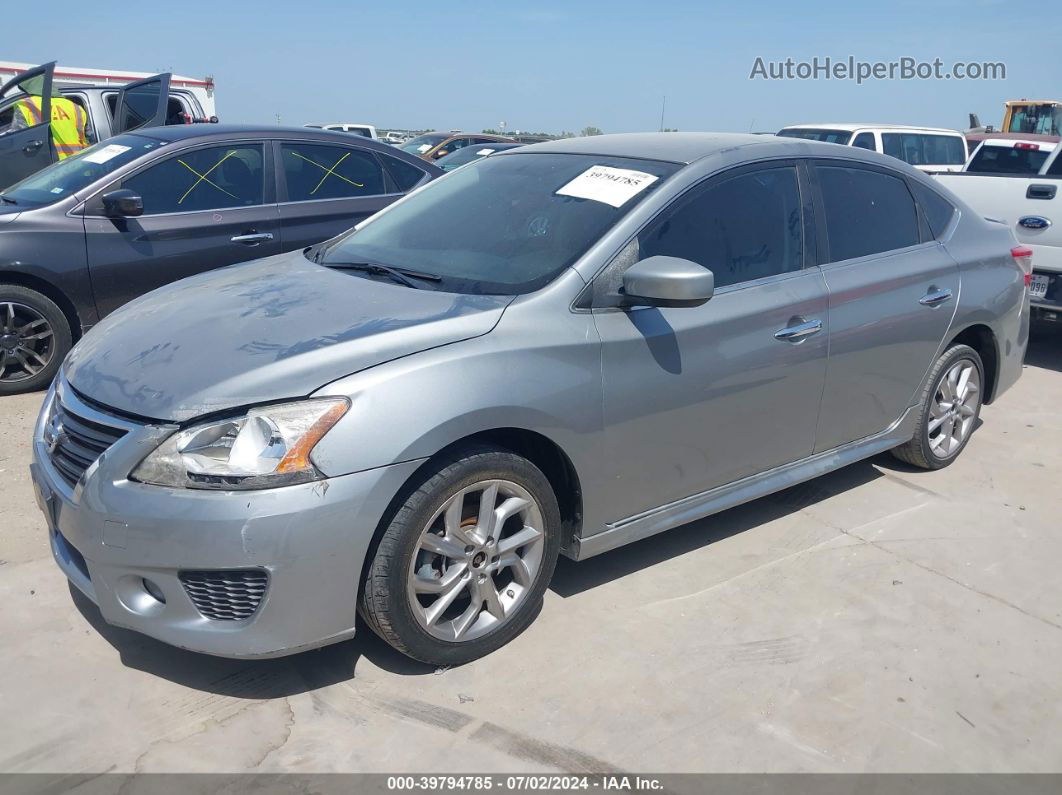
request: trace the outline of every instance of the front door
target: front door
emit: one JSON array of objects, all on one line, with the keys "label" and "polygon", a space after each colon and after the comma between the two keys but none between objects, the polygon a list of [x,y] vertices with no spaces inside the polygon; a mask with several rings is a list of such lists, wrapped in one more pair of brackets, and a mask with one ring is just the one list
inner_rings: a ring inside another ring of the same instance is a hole
[{"label": "front door", "polygon": [[[654,221],[595,281],[616,286],[626,265],[656,254],[690,259],[714,271],[717,292],[706,304],[692,307],[593,310],[601,339],[606,451],[602,465],[609,468],[616,498],[613,514],[617,520],[812,455],[827,358],[827,294],[822,275],[805,250],[806,185],[793,162],[777,162],[727,171],[694,189]],[[608,302],[607,289],[594,297],[595,307]]]},{"label": "front door", "polygon": [[164,73],[125,85],[118,94],[114,112],[113,133],[118,134],[139,129],[165,125],[168,114],[169,90],[171,74]]},{"label": "front door", "polygon": [[394,201],[396,190],[374,152],[355,146],[285,141],[279,143],[281,248],[286,251],[301,249],[340,234]]},{"label": "front door", "polygon": [[90,274],[99,314],[103,316],[137,296],[168,283],[207,270],[279,253],[279,223],[272,182],[272,170],[267,145],[260,142],[238,142],[222,146],[215,145],[179,151],[151,164],[100,193],[122,188],[132,190],[143,198],[144,214],[135,218],[104,218],[99,195],[86,206],[85,230]]},{"label": "front door", "polygon": [[822,269],[830,294],[830,355],[816,450],[823,451],[884,431],[918,400],[922,383],[950,326],[959,295],[959,271],[953,259],[919,219],[918,210],[905,178],[895,171],[848,162],[819,161],[814,170],[821,193],[821,213],[824,223]]},{"label": "front door", "polygon": [[[47,166],[56,159],[52,146],[50,129],[52,82],[55,64],[52,62],[18,74],[0,88],[0,190],[4,189]],[[40,122],[26,127],[24,116],[18,107],[25,98],[31,95],[41,97]]]}]

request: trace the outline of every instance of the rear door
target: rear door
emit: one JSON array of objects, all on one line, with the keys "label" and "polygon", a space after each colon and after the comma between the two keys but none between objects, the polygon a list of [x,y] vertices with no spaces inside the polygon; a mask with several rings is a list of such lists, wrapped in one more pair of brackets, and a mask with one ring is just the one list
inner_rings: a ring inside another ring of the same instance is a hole
[{"label": "rear door", "polygon": [[[203,271],[279,253],[279,222],[275,196],[270,143],[258,141],[236,141],[221,145],[214,143],[185,149],[160,158],[104,190],[87,203],[85,225],[89,267],[98,310],[102,317],[133,298],[160,286]],[[143,198],[144,214],[133,218],[103,217],[101,195],[117,188],[131,189]]]},{"label": "rear door", "polygon": [[959,272],[956,264],[933,234],[917,206],[904,175],[891,170],[843,160],[821,160],[814,163],[822,272],[829,290],[830,350],[815,452],[827,450],[881,432],[894,423],[917,398],[919,388],[951,324],[959,293]]},{"label": "rear door", "polygon": [[340,234],[394,201],[401,192],[375,152],[359,146],[328,142],[288,140],[277,142],[277,168],[279,176],[280,247],[285,251],[300,249]]},{"label": "rear door", "polygon": [[[52,62],[18,74],[0,88],[0,189],[6,188],[55,161],[50,132],[52,81],[56,63]],[[42,104],[40,122],[27,128],[14,129],[17,113],[21,118],[21,111],[15,107],[27,94],[25,83],[34,79],[41,87],[34,87],[41,92]]]},{"label": "rear door", "polygon": [[169,100],[170,73],[164,73],[125,85],[118,93],[114,114],[113,135],[138,129],[166,125]]}]

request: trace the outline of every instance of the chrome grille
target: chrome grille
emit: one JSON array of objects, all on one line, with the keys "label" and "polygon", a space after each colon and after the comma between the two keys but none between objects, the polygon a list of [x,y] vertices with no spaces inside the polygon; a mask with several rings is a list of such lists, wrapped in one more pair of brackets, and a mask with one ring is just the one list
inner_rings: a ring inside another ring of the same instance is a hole
[{"label": "chrome grille", "polygon": [[56,398],[51,418],[45,432],[45,441],[48,447],[50,460],[67,485],[74,486],[89,466],[94,462],[113,444],[126,434],[124,429],[98,423],[76,415]]},{"label": "chrome grille", "polygon": [[257,609],[265,593],[267,585],[267,572],[261,569],[181,571],[179,577],[189,597],[197,609],[204,617],[215,620],[242,620],[251,617]]}]

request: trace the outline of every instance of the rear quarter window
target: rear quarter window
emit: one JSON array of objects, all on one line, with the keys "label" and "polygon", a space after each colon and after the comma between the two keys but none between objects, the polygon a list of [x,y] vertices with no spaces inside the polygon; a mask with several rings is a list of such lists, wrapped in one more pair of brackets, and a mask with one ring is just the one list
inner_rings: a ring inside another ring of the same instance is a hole
[{"label": "rear quarter window", "polygon": [[934,190],[912,179],[910,185],[912,191],[925,216],[931,232],[934,238],[938,239],[943,235],[956,211],[955,207],[946,199]]}]

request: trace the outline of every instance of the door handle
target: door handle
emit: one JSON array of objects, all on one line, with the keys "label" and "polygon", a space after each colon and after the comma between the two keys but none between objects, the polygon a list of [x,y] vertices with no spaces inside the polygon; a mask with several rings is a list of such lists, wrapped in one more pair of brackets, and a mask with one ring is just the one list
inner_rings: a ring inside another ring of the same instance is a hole
[{"label": "door handle", "polygon": [[934,307],[944,303],[952,297],[952,291],[948,289],[939,290],[931,288],[930,292],[919,299],[919,303],[925,306]]},{"label": "door handle", "polygon": [[32,154],[38,151],[42,147],[44,142],[39,140],[28,143],[23,149],[23,152],[27,154]]},{"label": "door handle", "polygon": [[799,342],[809,336],[816,334],[822,330],[822,321],[817,319],[799,323],[779,330],[774,335],[776,339],[784,341],[795,342]]},{"label": "door handle", "polygon": [[1037,184],[1030,184],[1027,190],[1026,198],[1031,199],[1038,199],[1049,200],[1054,198],[1056,194],[1057,186],[1053,185]]},{"label": "door handle", "polygon": [[230,242],[253,246],[263,242],[273,240],[273,234],[269,233],[257,233],[251,232],[231,237]]}]

